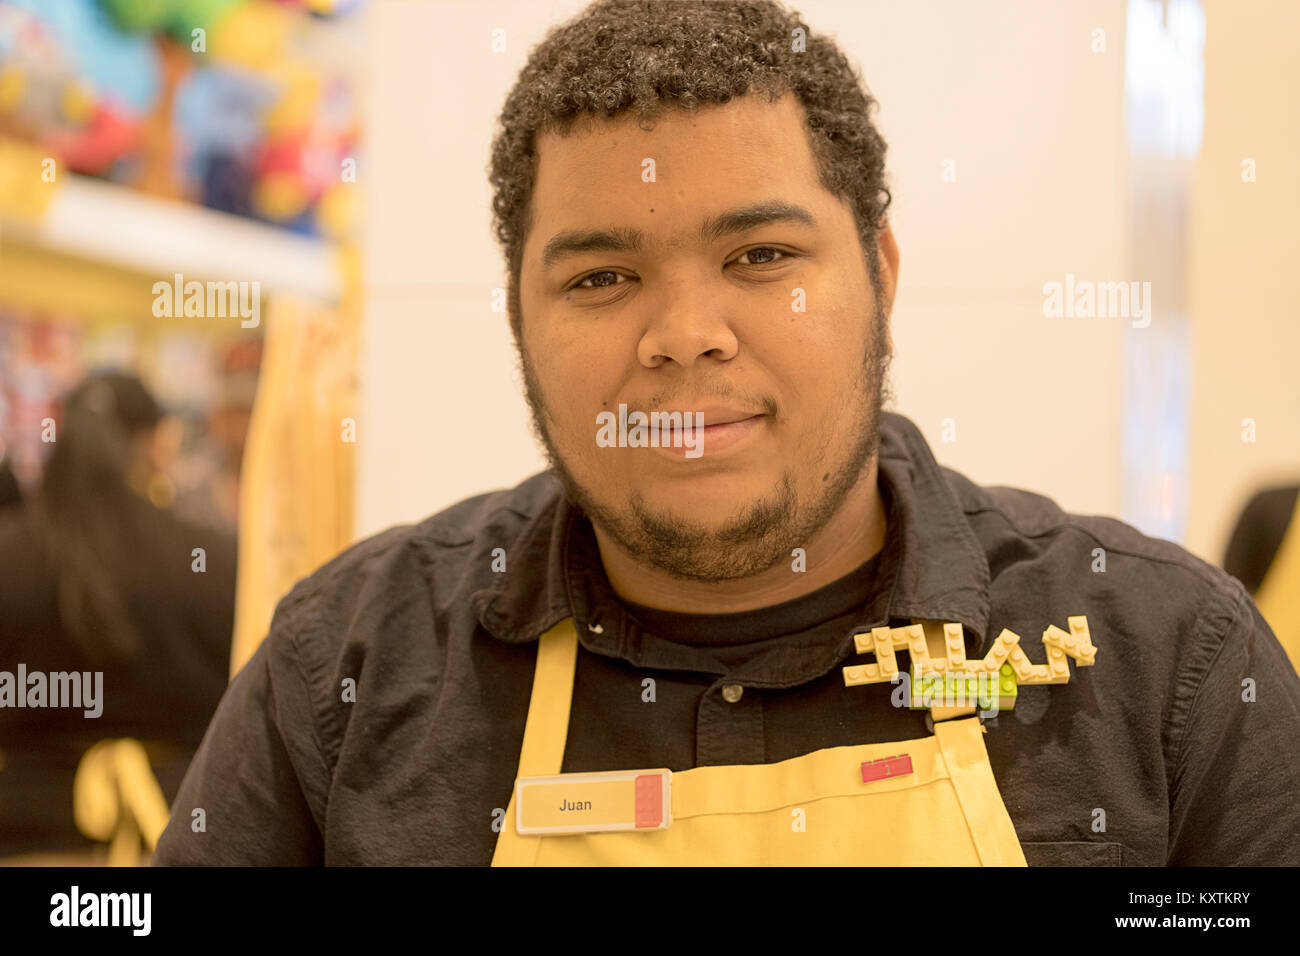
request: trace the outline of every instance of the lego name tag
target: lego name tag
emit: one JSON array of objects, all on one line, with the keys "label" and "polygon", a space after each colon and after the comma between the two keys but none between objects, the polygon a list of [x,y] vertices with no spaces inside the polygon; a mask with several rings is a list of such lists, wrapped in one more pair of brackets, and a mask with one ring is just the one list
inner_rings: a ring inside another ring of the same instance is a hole
[{"label": "lego name tag", "polygon": [[582,833],[608,831],[664,829],[671,823],[670,791],[671,771],[664,769],[568,774],[545,777],[518,778],[516,792],[516,830],[521,835]]}]

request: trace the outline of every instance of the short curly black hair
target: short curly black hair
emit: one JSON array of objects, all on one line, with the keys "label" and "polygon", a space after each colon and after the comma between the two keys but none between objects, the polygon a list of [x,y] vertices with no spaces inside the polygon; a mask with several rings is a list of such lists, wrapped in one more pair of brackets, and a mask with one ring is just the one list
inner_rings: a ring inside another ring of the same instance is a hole
[{"label": "short curly black hair", "polygon": [[891,199],[885,183],[885,142],[870,119],[876,102],[832,39],[812,32],[798,14],[771,0],[597,0],[569,22],[552,29],[530,55],[505,103],[492,145],[489,178],[494,190],[492,219],[508,268],[508,311],[516,340],[520,332],[519,280],[523,247],[531,225],[530,203],[536,179],[536,139],[542,133],[567,134],[580,117],[611,117],[633,110],[644,127],[665,104],[690,109],[757,92],[775,98],[792,91],[805,110],[809,137],[823,187],[847,201],[853,213],[874,286],[879,287],[879,263],[875,239]]}]

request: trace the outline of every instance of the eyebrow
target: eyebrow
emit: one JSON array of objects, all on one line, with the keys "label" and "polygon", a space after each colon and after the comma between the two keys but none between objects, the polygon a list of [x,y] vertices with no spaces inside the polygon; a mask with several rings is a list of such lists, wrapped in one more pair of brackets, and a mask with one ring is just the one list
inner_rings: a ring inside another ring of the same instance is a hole
[{"label": "eyebrow", "polygon": [[[816,220],[808,210],[798,205],[780,200],[770,200],[727,211],[707,219],[701,225],[698,235],[699,242],[703,244],[762,225],[781,222],[796,223],[816,228]],[[547,269],[564,257],[594,251],[641,252],[647,239],[641,230],[621,228],[590,230],[569,230],[556,235],[543,247],[542,266]]]}]

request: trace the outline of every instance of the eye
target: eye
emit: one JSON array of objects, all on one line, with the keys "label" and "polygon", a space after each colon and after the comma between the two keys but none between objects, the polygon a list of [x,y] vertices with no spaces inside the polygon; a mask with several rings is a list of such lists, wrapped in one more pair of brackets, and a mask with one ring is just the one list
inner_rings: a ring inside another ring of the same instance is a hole
[{"label": "eye", "polygon": [[627,279],[627,277],[611,270],[602,270],[588,275],[575,284],[574,288],[604,288],[619,284]]},{"label": "eye", "polygon": [[[776,248],[759,246],[745,251],[735,261],[740,264],[753,266],[772,264],[792,257],[790,254]],[[745,261],[748,256],[751,261]],[[756,258],[761,261],[752,261]]]}]

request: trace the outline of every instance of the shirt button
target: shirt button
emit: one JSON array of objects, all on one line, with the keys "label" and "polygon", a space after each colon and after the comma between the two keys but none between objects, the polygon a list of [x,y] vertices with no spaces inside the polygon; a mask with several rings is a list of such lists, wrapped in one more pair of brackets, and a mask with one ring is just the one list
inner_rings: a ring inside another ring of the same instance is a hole
[{"label": "shirt button", "polygon": [[736,703],[741,699],[743,692],[743,688],[740,684],[732,683],[723,686],[721,690],[723,698],[729,703]]}]

